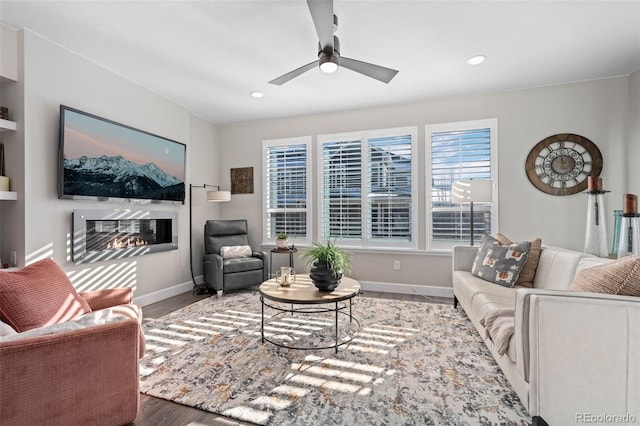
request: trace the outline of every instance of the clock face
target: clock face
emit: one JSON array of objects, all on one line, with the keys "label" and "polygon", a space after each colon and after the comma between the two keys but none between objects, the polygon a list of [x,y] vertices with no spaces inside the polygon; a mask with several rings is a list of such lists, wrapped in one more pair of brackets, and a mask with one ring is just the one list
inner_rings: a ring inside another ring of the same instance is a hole
[{"label": "clock face", "polygon": [[596,145],[588,139],[576,134],[557,134],[544,139],[534,146],[527,157],[525,167],[528,178],[535,187],[544,192],[554,195],[566,195],[578,193],[587,189],[587,176],[599,176],[602,170],[602,156]]}]

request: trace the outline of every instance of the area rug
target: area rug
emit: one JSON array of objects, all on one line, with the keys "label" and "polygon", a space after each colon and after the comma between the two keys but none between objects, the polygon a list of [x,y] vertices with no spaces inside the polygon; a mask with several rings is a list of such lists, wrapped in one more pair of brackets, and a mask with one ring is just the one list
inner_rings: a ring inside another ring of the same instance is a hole
[{"label": "area rug", "polygon": [[[341,341],[357,330],[355,338],[338,349],[304,350],[286,349],[260,340],[261,306],[258,292],[243,291],[226,295],[221,299],[207,298],[144,325],[148,351],[141,361],[141,391],[146,394],[247,422],[264,425],[300,424],[311,425],[529,425],[528,415],[464,312],[449,305],[382,299],[359,296],[353,307],[353,313],[360,323],[360,328],[345,315],[340,315],[339,327]],[[299,345],[322,345],[323,336],[334,336],[335,319],[329,314],[281,314],[268,309],[264,312],[270,319],[264,331],[275,342]]]}]

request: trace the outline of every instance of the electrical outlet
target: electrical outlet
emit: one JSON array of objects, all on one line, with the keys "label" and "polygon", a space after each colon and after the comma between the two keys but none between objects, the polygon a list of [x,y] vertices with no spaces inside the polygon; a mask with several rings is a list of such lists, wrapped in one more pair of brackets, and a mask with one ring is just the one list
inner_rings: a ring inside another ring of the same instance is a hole
[{"label": "electrical outlet", "polygon": [[10,265],[13,267],[17,266],[17,252],[15,251],[11,251],[10,254]]},{"label": "electrical outlet", "polygon": [[400,270],[400,262],[399,260],[395,260],[393,263],[393,266],[394,270]]}]

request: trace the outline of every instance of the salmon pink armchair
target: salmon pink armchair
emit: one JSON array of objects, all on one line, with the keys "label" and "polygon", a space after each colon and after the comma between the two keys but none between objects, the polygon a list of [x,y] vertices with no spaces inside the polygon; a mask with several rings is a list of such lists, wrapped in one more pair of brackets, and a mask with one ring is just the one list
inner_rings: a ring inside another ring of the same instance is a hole
[{"label": "salmon pink armchair", "polygon": [[139,405],[138,361],[144,352],[144,337],[140,329],[141,309],[132,303],[132,289],[126,288],[77,293],[60,267],[52,259],[45,259],[15,272],[0,272],[0,424],[15,425],[121,425],[135,421]]}]

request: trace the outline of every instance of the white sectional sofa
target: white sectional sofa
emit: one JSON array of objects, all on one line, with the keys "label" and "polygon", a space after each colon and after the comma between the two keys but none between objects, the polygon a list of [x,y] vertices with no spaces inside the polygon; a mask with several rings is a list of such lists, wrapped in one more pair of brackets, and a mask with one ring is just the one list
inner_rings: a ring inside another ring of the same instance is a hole
[{"label": "white sectional sofa", "polygon": [[[578,292],[568,290],[577,272],[585,268],[608,262],[608,260],[586,254],[559,248],[543,247],[532,288],[518,287],[508,288],[475,277],[471,272],[478,247],[459,246],[454,248],[452,265],[453,273],[454,305],[460,304],[474,324],[525,407],[532,417],[533,425],[564,425],[585,423],[616,424],[640,424],[640,297]],[[515,327],[505,353],[501,355],[481,323],[484,316],[495,309],[515,309]]]}]

